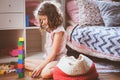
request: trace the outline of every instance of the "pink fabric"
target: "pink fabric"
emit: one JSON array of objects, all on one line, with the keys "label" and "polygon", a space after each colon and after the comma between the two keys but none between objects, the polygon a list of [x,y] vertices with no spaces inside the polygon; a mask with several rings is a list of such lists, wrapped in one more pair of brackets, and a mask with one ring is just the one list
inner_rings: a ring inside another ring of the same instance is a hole
[{"label": "pink fabric", "polygon": [[75,0],[71,0],[67,2],[67,11],[72,21],[76,23],[79,23],[79,9],[77,5]]},{"label": "pink fabric", "polygon": [[43,57],[45,58],[51,54],[53,42],[52,43],[54,36],[54,34],[58,32],[62,32],[60,31],[64,32],[63,38],[61,44],[60,50],[58,51],[57,56],[55,60],[59,60],[62,56],[66,55],[67,51],[66,45],[67,43],[67,35],[63,27],[61,26],[59,27],[52,32],[51,33],[47,33],[46,39],[46,43],[45,46],[46,52],[44,56]]},{"label": "pink fabric", "polygon": [[10,53],[11,56],[13,57],[17,57],[18,55],[18,49],[13,49]]}]

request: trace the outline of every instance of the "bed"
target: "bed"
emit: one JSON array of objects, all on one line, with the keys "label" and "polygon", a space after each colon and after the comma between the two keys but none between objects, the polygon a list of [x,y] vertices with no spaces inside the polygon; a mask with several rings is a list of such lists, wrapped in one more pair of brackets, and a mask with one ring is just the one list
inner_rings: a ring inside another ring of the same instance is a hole
[{"label": "bed", "polygon": [[[105,1],[97,0],[69,0],[71,1],[67,2],[67,8],[70,8],[67,10],[69,17],[70,15],[71,20],[72,21],[68,23],[72,24],[70,25],[69,26],[68,25],[66,30],[68,35],[68,41],[67,45],[74,50],[75,50],[78,52],[82,53],[86,55],[93,56],[98,58],[107,59],[113,61],[120,61],[120,2],[111,1],[111,0],[108,1],[104,0]],[[70,3],[73,2],[71,3],[75,2],[72,5],[78,4],[77,5],[76,7],[70,7]],[[73,15],[74,13],[75,17]],[[76,19],[77,17],[78,19]],[[77,20],[79,19],[79,21]]]}]

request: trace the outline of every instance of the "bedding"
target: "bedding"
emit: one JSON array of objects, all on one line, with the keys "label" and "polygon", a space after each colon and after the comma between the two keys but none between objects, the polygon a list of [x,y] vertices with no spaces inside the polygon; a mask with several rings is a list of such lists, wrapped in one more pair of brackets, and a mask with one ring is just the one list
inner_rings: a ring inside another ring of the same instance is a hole
[{"label": "bedding", "polygon": [[97,26],[100,25],[104,25],[103,20],[100,13],[99,9],[96,3],[96,0],[75,0],[78,2],[76,2],[79,8],[79,18],[78,16],[79,20],[79,23],[80,27],[92,26],[96,26],[95,25]]},{"label": "bedding", "polygon": [[[119,11],[119,2],[115,2],[112,0],[69,0],[69,2],[67,2],[67,10],[68,14],[71,18],[71,20],[68,20],[70,25],[69,26],[68,25],[66,30],[68,35],[68,41],[67,46],[68,46],[74,50],[80,53],[82,53],[91,56],[99,58],[106,59],[113,61],[120,61],[120,35],[119,30],[120,32],[119,14],[120,16],[118,9]],[[70,3],[73,2],[75,6],[75,2],[78,7],[70,7]],[[71,55],[75,55],[74,53]],[[75,16],[77,15],[78,17]],[[78,24],[80,25],[75,25]],[[76,22],[75,20],[76,18]],[[116,10],[118,11],[115,11]]]},{"label": "bedding", "polygon": [[[67,45],[73,49],[79,52],[81,52],[87,55],[93,56],[95,57],[108,59],[114,61],[120,61],[120,35],[119,30],[120,32],[120,27],[112,27],[96,26],[86,27],[82,28],[78,26],[80,25],[75,26],[77,27],[68,28],[67,31],[69,35],[69,39]],[[70,32],[71,31],[73,32]]]},{"label": "bedding", "polygon": [[78,19],[79,15],[79,10],[75,0],[67,0],[66,6],[67,10],[66,11],[70,18],[74,23],[79,23],[79,17]]},{"label": "bedding", "polygon": [[116,2],[106,1],[98,1],[96,2],[98,6],[102,17],[105,24],[105,26],[109,27],[114,26],[120,26],[120,2]]}]

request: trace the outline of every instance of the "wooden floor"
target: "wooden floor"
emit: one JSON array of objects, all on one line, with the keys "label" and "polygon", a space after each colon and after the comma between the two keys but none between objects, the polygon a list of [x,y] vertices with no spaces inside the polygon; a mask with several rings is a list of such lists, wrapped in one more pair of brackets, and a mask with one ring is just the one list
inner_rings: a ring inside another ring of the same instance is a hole
[{"label": "wooden floor", "polygon": [[120,80],[120,72],[118,73],[99,73],[99,80]]},{"label": "wooden floor", "polygon": [[[35,78],[31,78],[28,73],[28,72],[29,71],[25,72],[25,77],[20,79],[18,78],[18,74],[14,73],[4,74],[6,75],[0,75],[0,80],[51,80],[53,79],[49,79]],[[99,73],[99,79],[97,80],[120,80],[120,73]]]},{"label": "wooden floor", "polygon": [[[25,71],[25,77],[20,79],[18,78],[18,74],[17,73],[9,73],[10,74],[0,75],[0,80],[50,80],[50,79],[42,79],[42,78],[31,78],[31,76],[29,75],[29,71]],[[116,73],[108,73],[107,71],[106,73],[99,73],[99,79],[98,80],[120,80],[120,72],[118,73],[116,72]],[[100,60],[99,59],[96,60],[96,59],[94,61],[97,61],[97,60],[102,61],[102,62],[107,62],[111,64],[113,63],[110,63],[110,61]],[[119,62],[115,64],[112,65],[116,65],[116,64],[119,64]],[[32,56],[32,58],[34,58],[34,56]],[[36,56],[35,57],[36,58]],[[51,79],[51,80],[53,80]],[[38,56],[38,55],[37,55]],[[31,58],[31,57],[30,58]],[[114,62],[113,62],[114,63]],[[119,65],[118,66],[119,66]]]}]

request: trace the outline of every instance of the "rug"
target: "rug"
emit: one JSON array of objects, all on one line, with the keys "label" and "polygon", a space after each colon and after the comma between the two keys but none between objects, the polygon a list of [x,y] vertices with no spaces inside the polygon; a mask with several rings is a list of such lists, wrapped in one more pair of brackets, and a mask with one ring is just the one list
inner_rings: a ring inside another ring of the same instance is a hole
[{"label": "rug", "polygon": [[95,63],[97,71],[97,72],[101,73],[100,72],[104,73],[109,72],[120,72],[120,62],[116,62],[104,59],[96,58],[93,59],[93,60]]}]

